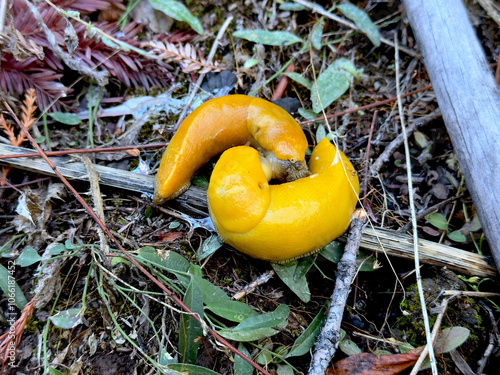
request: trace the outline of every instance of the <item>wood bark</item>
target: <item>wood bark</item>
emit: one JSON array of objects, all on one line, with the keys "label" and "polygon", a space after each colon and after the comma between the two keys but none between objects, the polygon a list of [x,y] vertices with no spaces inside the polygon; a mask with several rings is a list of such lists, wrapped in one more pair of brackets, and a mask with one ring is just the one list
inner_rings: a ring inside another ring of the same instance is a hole
[{"label": "wood bark", "polygon": [[402,0],[408,17],[421,52],[429,76],[431,80],[444,121],[466,180],[467,187],[471,195],[497,266],[500,269],[500,211],[498,207],[500,199],[500,96],[484,52],[468,18],[466,10],[461,0],[447,0],[445,5],[442,0]]}]

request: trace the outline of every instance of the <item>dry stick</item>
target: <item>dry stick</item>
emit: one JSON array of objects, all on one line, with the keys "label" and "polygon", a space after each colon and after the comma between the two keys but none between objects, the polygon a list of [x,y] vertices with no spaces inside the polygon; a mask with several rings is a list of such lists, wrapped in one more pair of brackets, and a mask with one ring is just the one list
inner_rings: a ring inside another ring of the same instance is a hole
[{"label": "dry stick", "polygon": [[50,45],[54,54],[59,58],[70,68],[96,81],[101,86],[105,86],[108,82],[109,73],[106,71],[96,71],[84,64],[81,59],[74,58],[68,53],[62,50],[62,49],[57,42],[55,36],[45,23],[41,15],[36,6],[34,6],[29,0],[22,0],[28,7],[42,29],[44,31],[47,41]]},{"label": "dry stick", "polygon": [[[349,109],[344,111],[326,115],[327,119],[338,117],[347,114],[368,109],[386,104],[397,101],[397,97],[393,97],[384,100],[375,102],[364,106]],[[420,92],[425,91],[432,89],[431,85],[409,92],[400,96],[404,98],[415,94]],[[315,119],[303,121],[299,123],[302,126],[312,124],[316,122],[322,121],[326,118],[324,116]]]},{"label": "dry stick", "polygon": [[[81,158],[84,165],[89,175],[90,189],[91,194],[95,209],[100,220],[105,224],[105,218],[103,206],[103,202],[100,189],[99,182],[99,176],[93,164],[90,159],[87,155],[83,155]],[[98,235],[99,233],[101,255],[105,261],[106,266],[111,266],[111,258],[109,258],[109,248],[108,244],[107,239],[104,232],[98,227]]]},{"label": "dry stick", "polygon": [[[160,143],[155,143],[142,145],[119,146],[104,148],[76,149],[63,150],[59,151],[46,151],[44,155],[51,156],[56,156],[76,154],[96,153],[107,152],[113,152],[136,149],[159,148],[165,147],[168,143],[169,142],[164,142]],[[37,152],[31,153],[16,154],[6,155],[0,155],[0,159],[8,159],[26,157],[42,157],[43,155]]]},{"label": "dry stick", "polygon": [[331,304],[325,324],[320,333],[316,342],[312,359],[308,372],[309,375],[324,375],[327,368],[335,353],[340,341],[340,327],[347,299],[351,289],[351,285],[356,274],[356,261],[359,250],[360,241],[363,227],[366,221],[366,215],[363,210],[359,209],[354,212],[343,256],[337,266],[337,272],[334,290],[331,297],[332,304]]},{"label": "dry stick", "polygon": [[[34,148],[40,153],[48,165],[52,168],[54,172],[70,191],[82,206],[86,209],[89,214],[108,237],[118,248],[124,254],[125,258],[133,264],[147,277],[171,298],[186,312],[190,314],[195,320],[203,326],[207,325],[198,315],[193,313],[180,299],[180,298],[171,291],[157,279],[131,256],[98,217],[97,215],[60,172],[46,155],[22,123],[15,114],[5,99],[2,99],[6,108],[29,140]],[[238,355],[254,367],[266,375],[271,375],[259,365],[242,353],[216,332],[208,326],[207,331],[214,336],[219,343],[228,348],[234,353]]]},{"label": "dry stick", "polygon": [[416,214],[414,202],[412,177],[411,166],[410,152],[406,130],[405,122],[400,90],[399,65],[399,51],[397,38],[395,36],[395,64],[396,86],[398,101],[397,100],[400,117],[401,125],[404,137],[404,143],[408,181],[408,192],[413,228],[413,238],[415,265],[415,269],[417,284],[420,300],[422,310],[422,314],[427,342],[426,348],[428,349],[430,362],[433,375],[437,375],[438,374],[431,336],[430,327],[426,306],[425,298],[423,292],[423,288],[421,280],[419,256],[418,231],[417,226]]},{"label": "dry stick", "polygon": [[[204,72],[203,74],[200,74],[194,87],[189,97],[183,110],[179,116],[179,120],[176,125],[174,129],[175,131],[178,128],[185,116],[189,107],[190,107],[192,101],[203,81],[205,76]],[[229,25],[233,18],[233,16],[229,16],[221,27],[215,39],[210,52],[207,58],[207,62],[211,63],[216,53],[219,41],[222,37]]]},{"label": "dry stick", "polygon": [[[375,175],[379,172],[383,165],[388,161],[390,157],[395,151],[403,143],[405,138],[404,133],[401,133],[391,142],[373,164],[370,168],[371,173]],[[414,121],[411,128],[406,129],[407,136],[410,136],[416,129],[416,128],[424,125],[437,118],[441,117],[441,111],[437,109],[433,111],[433,112]],[[402,97],[405,95],[401,95],[401,99]]]},{"label": "dry stick", "polygon": [[482,301],[480,301],[479,304],[482,308],[486,310],[488,314],[493,328],[489,336],[489,343],[484,353],[482,358],[478,362],[478,368],[476,372],[477,375],[481,375],[495,347],[495,335],[500,343],[500,335],[498,331],[498,325],[499,321],[495,321],[495,317],[493,313],[489,307]]},{"label": "dry stick", "polygon": [[[354,30],[360,31],[360,29],[354,24],[338,16],[327,11],[322,7],[316,4],[309,1],[303,0],[294,0],[294,2],[298,3],[304,6],[310,8],[314,12],[316,12],[322,15]],[[418,57],[419,55],[418,53],[412,50],[403,47],[399,49],[412,57]],[[390,40],[383,37],[379,37],[381,42],[394,48],[394,43]]]}]

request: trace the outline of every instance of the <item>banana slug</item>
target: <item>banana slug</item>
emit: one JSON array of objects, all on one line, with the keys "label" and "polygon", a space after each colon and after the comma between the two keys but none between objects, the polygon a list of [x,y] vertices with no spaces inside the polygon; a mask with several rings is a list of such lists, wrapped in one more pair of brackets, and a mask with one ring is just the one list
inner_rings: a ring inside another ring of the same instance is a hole
[{"label": "banana slug", "polygon": [[266,171],[262,168],[258,152],[253,148],[242,146],[229,149],[222,154],[213,171],[208,190],[209,212],[216,229],[224,241],[243,253],[252,257],[277,262],[281,262],[302,256],[320,249],[346,231],[357,203],[359,184],[357,174],[347,157],[325,138],[317,145],[312,154],[309,168],[312,175],[290,182],[277,185],[269,185]]},{"label": "banana slug", "polygon": [[309,144],[300,126],[284,109],[265,100],[242,95],[230,95],[209,100],[194,110],[183,122],[171,140],[164,153],[154,183],[154,203],[159,204],[179,196],[189,188],[190,180],[196,171],[213,157],[234,146],[250,144],[263,150],[270,162],[271,177],[283,181],[291,181],[309,174],[305,160],[305,151]]}]

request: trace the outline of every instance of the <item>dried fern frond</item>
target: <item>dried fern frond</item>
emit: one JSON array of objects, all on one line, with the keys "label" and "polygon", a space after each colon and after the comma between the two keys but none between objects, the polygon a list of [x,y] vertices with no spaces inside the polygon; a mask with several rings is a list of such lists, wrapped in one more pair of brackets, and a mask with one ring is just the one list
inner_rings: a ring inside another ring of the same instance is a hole
[{"label": "dried fern frond", "polygon": [[187,43],[184,45],[180,45],[176,46],[175,44],[167,42],[155,41],[151,41],[142,44],[143,48],[148,47],[152,48],[151,52],[157,55],[158,57],[166,62],[175,62],[181,65],[183,72],[187,73],[196,71],[201,74],[212,72],[218,72],[225,69],[214,64],[210,64],[201,54],[197,55],[196,49],[191,44]]},{"label": "dried fern frond", "polygon": [[[34,104],[36,100],[35,91],[34,89],[28,89],[26,93],[25,98],[21,107],[21,120],[25,128],[29,131],[31,127],[36,120],[34,113],[37,108]],[[25,133],[21,130],[16,137],[12,124],[6,122],[3,114],[0,114],[0,129],[2,129],[7,136],[11,145],[14,146],[19,147],[26,139]]]},{"label": "dried fern frond", "polygon": [[[23,38],[23,46],[31,46],[33,50],[39,52],[42,48],[45,55],[43,62],[34,57],[28,57],[23,61],[18,61],[4,43],[2,47],[3,53],[1,58],[2,70],[0,77],[0,84],[3,90],[12,95],[20,95],[31,87],[35,88],[38,107],[47,109],[52,102],[58,100],[52,110],[60,110],[62,105],[68,111],[70,106],[58,99],[68,97],[72,91],[61,82],[64,72],[67,77],[67,70],[64,65],[52,52],[52,48],[40,26],[22,0],[13,0],[11,9],[13,27]],[[172,77],[165,64],[159,65],[158,61],[153,61],[133,51],[127,52],[116,50],[99,40],[85,38],[86,26],[74,21],[70,21],[78,38],[73,58],[90,67],[97,67],[101,70],[108,70],[111,75],[127,86],[141,86],[147,90],[153,87],[165,87],[170,85]],[[68,51],[65,42],[65,30],[68,25],[68,21],[44,1],[36,6],[44,22],[54,35],[56,42],[62,49]],[[114,38],[138,48],[137,34],[141,32],[144,26],[131,23],[122,32],[115,23],[100,22],[91,24]],[[99,0],[52,0],[54,4],[63,9],[80,11],[82,15],[105,9],[123,1]],[[37,52],[37,58],[42,55]]]}]

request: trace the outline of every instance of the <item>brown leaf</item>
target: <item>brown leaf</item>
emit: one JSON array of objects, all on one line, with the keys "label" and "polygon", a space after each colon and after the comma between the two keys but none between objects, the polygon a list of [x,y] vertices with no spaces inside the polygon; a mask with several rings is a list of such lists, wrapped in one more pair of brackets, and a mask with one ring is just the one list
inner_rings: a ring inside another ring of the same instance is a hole
[{"label": "brown leaf", "polygon": [[327,370],[326,375],[386,375],[397,374],[414,364],[418,360],[420,353],[423,348],[418,348],[407,353],[403,354],[383,355],[379,356],[369,353],[362,353],[350,356],[333,364],[333,366]]},{"label": "brown leaf", "polygon": [[171,242],[179,238],[182,238],[183,236],[184,235],[180,232],[170,232],[164,233],[166,232],[160,232],[154,237],[158,237],[159,240],[163,242]]}]

